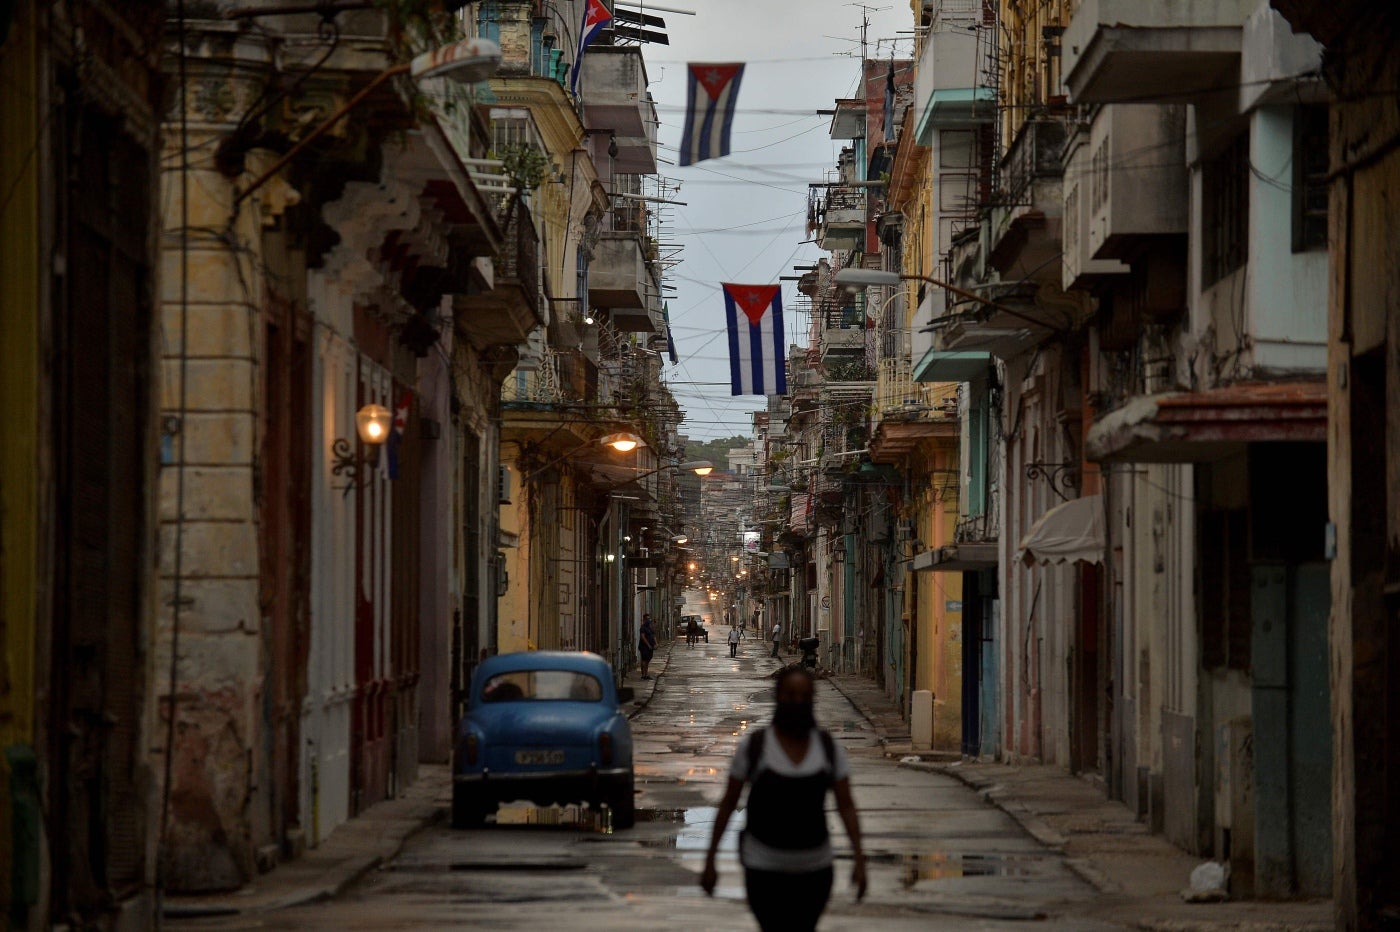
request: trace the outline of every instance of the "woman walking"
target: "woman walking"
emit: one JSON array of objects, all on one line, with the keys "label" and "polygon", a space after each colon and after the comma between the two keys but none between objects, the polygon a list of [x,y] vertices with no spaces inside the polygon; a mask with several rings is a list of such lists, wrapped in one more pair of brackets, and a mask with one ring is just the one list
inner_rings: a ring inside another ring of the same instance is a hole
[{"label": "woman walking", "polygon": [[644,614],[639,634],[639,652],[641,672],[641,679],[646,680],[651,679],[649,672],[649,666],[657,645],[657,639],[650,614]]},{"label": "woman walking", "polygon": [[749,906],[763,931],[812,932],[829,899],[833,878],[833,854],[824,814],[827,791],[835,792],[838,811],[852,845],[854,857],[852,880],[859,901],[866,893],[866,869],[858,816],[851,794],[848,756],[829,733],[814,724],[814,678],[803,668],[787,668],[776,682],[776,707],[771,727],[752,730],[739,744],[732,762],[727,790],[719,806],[700,884],[710,896],[717,884],[716,851],[744,787],[748,783],[747,824],[739,841]]}]

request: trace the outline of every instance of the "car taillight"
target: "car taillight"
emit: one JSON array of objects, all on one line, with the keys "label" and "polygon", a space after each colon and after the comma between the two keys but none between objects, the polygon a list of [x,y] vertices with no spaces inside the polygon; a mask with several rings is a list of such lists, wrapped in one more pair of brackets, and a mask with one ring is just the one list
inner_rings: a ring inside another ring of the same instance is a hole
[{"label": "car taillight", "polygon": [[474,733],[467,736],[465,744],[465,757],[467,765],[474,765],[478,762],[479,746],[478,737]]},{"label": "car taillight", "polygon": [[611,735],[607,733],[603,733],[599,739],[599,749],[600,761],[602,765],[611,765],[613,761],[613,748]]}]

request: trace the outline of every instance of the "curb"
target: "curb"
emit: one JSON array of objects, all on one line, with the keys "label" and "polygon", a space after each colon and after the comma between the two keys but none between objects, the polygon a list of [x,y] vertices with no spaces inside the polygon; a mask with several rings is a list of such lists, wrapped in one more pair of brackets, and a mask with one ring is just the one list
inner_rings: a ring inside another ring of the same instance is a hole
[{"label": "curb", "polygon": [[675,645],[673,638],[667,649],[663,664],[653,677],[651,681],[651,688],[645,699],[634,702],[634,708],[626,714],[626,718],[631,721],[648,707],[660,686],[660,681],[667,671]]},{"label": "curb", "polygon": [[231,900],[194,904],[166,903],[160,910],[161,918],[182,920],[267,914],[291,908],[318,903],[337,898],[378,868],[397,857],[410,840],[423,831],[444,821],[444,807],[435,805],[394,841],[391,848],[373,854],[350,858],[325,872],[321,880],[276,899],[253,905],[242,905]]},{"label": "curb", "polygon": [[[900,762],[900,767],[952,777],[974,791],[983,799],[1007,815],[1044,847],[1063,852],[1068,840],[1021,804],[1007,799],[999,792],[1000,784],[982,782],[955,767],[945,764],[925,762]],[[1084,878],[1093,885],[1098,886],[1097,882]],[[1104,883],[1108,883],[1107,878],[1103,878]]]},{"label": "curb", "polygon": [[886,744],[887,738],[883,728],[878,724],[862,704],[856,702],[842,687],[834,676],[828,676],[825,680],[856,709],[875,732],[882,747]]},{"label": "curb", "polygon": [[833,688],[855,708],[875,732],[878,741],[882,749],[888,751],[892,745],[903,745],[909,743],[909,736],[902,733],[898,735],[891,735],[864,706],[843,689],[836,675],[828,675],[823,681],[831,684]]}]

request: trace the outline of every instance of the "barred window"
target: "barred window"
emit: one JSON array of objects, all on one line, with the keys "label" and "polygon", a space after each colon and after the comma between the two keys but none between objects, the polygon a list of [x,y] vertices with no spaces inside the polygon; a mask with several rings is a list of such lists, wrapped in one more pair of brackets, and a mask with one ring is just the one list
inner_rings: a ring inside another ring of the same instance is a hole
[{"label": "barred window", "polygon": [[1308,105],[1297,108],[1294,123],[1293,178],[1292,189],[1293,223],[1293,252],[1326,249],[1328,228],[1328,188],[1327,177],[1329,162],[1328,107],[1324,105]]},{"label": "barred window", "polygon": [[1247,134],[1241,134],[1214,159],[1203,165],[1203,250],[1202,259],[1203,285],[1208,287],[1242,266],[1247,258],[1249,151]]}]

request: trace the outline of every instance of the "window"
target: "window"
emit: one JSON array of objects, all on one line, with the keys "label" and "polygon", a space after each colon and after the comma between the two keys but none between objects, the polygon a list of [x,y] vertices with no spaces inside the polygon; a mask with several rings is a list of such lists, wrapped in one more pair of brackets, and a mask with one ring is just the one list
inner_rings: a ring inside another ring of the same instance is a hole
[{"label": "window", "polygon": [[1326,249],[1328,228],[1328,188],[1327,177],[1329,162],[1328,107],[1324,105],[1300,106],[1295,114],[1294,135],[1292,197],[1293,215],[1293,252]]},{"label": "window", "polygon": [[1242,266],[1247,259],[1247,240],[1249,153],[1247,134],[1241,134],[1216,158],[1203,165],[1202,239],[1203,243],[1202,259],[1203,286],[1208,287]]},{"label": "window", "polygon": [[522,671],[499,674],[491,678],[482,688],[482,702],[487,703],[538,700],[563,700],[596,702],[602,700],[602,688],[599,680],[591,675],[569,671],[544,670],[540,671]]},{"label": "window", "polygon": [[1251,612],[1251,570],[1248,562],[1247,539],[1248,514],[1245,509],[1205,510],[1200,517],[1199,560],[1199,581],[1202,666],[1207,669],[1234,669],[1248,671],[1250,667],[1252,617]]}]

